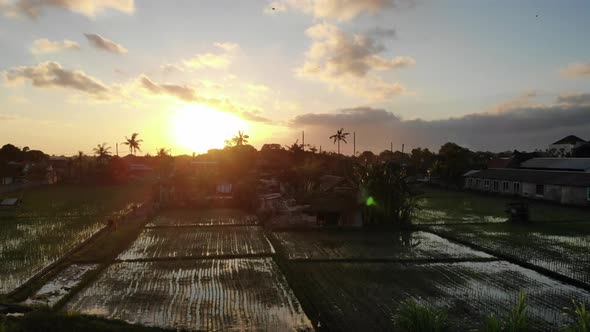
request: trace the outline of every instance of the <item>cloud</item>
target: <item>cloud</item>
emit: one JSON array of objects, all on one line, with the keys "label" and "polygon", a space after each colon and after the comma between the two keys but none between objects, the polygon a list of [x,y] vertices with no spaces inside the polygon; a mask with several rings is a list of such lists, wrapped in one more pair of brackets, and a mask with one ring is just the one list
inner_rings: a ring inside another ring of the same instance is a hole
[{"label": "cloud", "polygon": [[282,0],[280,1],[273,1],[269,6],[265,7],[264,12],[268,14],[272,14],[278,12],[285,12],[289,9],[293,9],[313,16],[316,18],[321,18],[334,19],[340,21],[346,21],[354,18],[362,14],[374,14],[380,11],[393,8],[413,7],[414,0]]},{"label": "cloud", "polygon": [[262,122],[270,122],[270,120],[261,116],[259,110],[245,107],[235,104],[225,98],[211,98],[200,95],[194,86],[163,83],[159,83],[152,81],[149,77],[142,75],[137,80],[140,86],[147,92],[153,95],[158,95],[169,96],[183,101],[189,103],[200,103],[209,105],[217,109],[233,113],[249,121]]},{"label": "cloud", "polygon": [[0,121],[7,121],[16,119],[16,117],[15,116],[7,115],[0,114]]},{"label": "cloud", "polygon": [[76,42],[70,40],[56,41],[51,41],[47,39],[38,39],[33,41],[31,48],[31,54],[37,55],[56,52],[64,50],[80,50],[80,45]]},{"label": "cloud", "polygon": [[384,47],[371,38],[363,35],[349,35],[340,30],[336,26],[326,23],[319,23],[306,30],[306,35],[313,40],[312,44],[305,54],[305,60],[302,66],[296,69],[296,73],[301,77],[318,80],[356,95],[360,95],[369,99],[388,99],[407,91],[400,83],[390,83],[385,81],[379,76],[371,73],[375,71],[386,71],[414,66],[416,62],[413,58],[406,56],[400,56],[392,58],[386,58],[379,55],[384,51]]},{"label": "cloud", "polygon": [[216,42],[218,43],[214,43],[214,46],[219,48],[227,52],[233,52],[239,50],[240,48],[239,44],[231,42],[222,42],[224,43]]},{"label": "cloud", "polygon": [[405,120],[392,112],[368,107],[344,109],[334,113],[310,113],[297,116],[291,120],[290,124],[295,127],[304,127],[312,143],[313,137],[328,144],[327,136],[336,129],[342,127],[351,132],[356,130],[357,138],[357,145],[364,149],[371,149],[378,152],[388,148],[390,142],[394,142],[395,146],[399,146],[403,143],[410,147],[426,147],[436,149],[446,142],[452,141],[475,150],[485,150],[500,151],[518,149],[533,150],[537,148],[544,149],[552,142],[566,135],[575,134],[587,139],[590,132],[590,93],[558,97],[555,103],[529,106],[516,105],[509,110],[470,114],[465,116],[438,120]]},{"label": "cloud", "polygon": [[557,102],[559,103],[571,105],[590,105],[590,93],[584,93],[578,94],[580,93],[576,94],[567,94],[561,95],[557,98]]},{"label": "cloud", "polygon": [[13,67],[2,73],[3,78],[7,84],[17,84],[27,80],[31,82],[33,86],[41,88],[51,88],[56,87],[76,90],[93,96],[100,99],[106,98],[111,92],[110,88],[97,79],[90,76],[82,71],[76,70],[68,70],[63,68],[58,62],[46,61],[33,66],[25,66]]},{"label": "cloud", "polygon": [[221,69],[227,68],[231,63],[231,57],[225,54],[218,55],[210,53],[196,55],[189,59],[182,61],[183,65],[189,68],[194,69],[208,68]]},{"label": "cloud", "polygon": [[586,63],[573,63],[562,69],[561,69],[560,73],[564,76],[569,77],[590,77],[590,62]]},{"label": "cloud", "polygon": [[374,38],[381,39],[396,39],[397,37],[397,31],[393,28],[387,28],[375,27],[367,32],[367,36],[368,35]]},{"label": "cloud", "polygon": [[125,54],[129,52],[125,47],[101,36],[97,34],[84,34],[88,41],[90,45],[97,49],[117,54]]},{"label": "cloud", "polygon": [[25,16],[33,19],[38,18],[47,8],[57,8],[72,11],[89,17],[93,17],[107,10],[114,10],[129,14],[133,13],[135,9],[134,0],[4,0],[4,2],[0,1],[0,12],[2,12],[7,16]]}]

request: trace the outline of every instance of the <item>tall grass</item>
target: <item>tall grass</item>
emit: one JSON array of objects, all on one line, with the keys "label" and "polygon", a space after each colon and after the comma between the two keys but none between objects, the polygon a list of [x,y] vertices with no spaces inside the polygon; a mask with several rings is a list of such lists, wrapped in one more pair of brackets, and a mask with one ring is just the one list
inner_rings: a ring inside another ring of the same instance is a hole
[{"label": "tall grass", "polygon": [[407,332],[437,332],[446,331],[448,327],[447,316],[446,312],[427,305],[418,304],[415,300],[407,300],[402,305],[399,310],[397,317],[397,323],[400,329]]},{"label": "tall grass", "polygon": [[588,311],[585,304],[581,303],[578,304],[574,299],[573,302],[573,308],[567,308],[566,314],[570,316],[573,322],[569,325],[565,327],[564,331],[569,332],[590,332],[590,311]]},{"label": "tall grass", "polygon": [[521,332],[528,331],[527,315],[526,311],[527,307],[526,299],[524,291],[521,290],[519,296],[519,300],[517,305],[511,309],[511,311],[506,321],[506,325],[504,330],[510,332]]}]

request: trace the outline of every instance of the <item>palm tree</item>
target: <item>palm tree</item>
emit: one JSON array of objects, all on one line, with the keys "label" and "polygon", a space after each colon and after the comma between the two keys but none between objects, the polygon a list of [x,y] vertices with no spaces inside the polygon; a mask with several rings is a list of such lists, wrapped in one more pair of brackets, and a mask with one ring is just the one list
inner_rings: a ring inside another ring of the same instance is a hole
[{"label": "palm tree", "polygon": [[339,131],[338,129],[336,134],[329,137],[331,140],[332,138],[334,143],[338,143],[338,154],[340,154],[340,141],[343,141],[347,145],[346,136],[350,135],[349,134],[348,132],[343,132],[343,128],[342,127]]},{"label": "palm tree", "polygon": [[128,146],[130,151],[134,156],[138,150],[141,152],[140,145],[143,141],[142,139],[137,139],[139,134],[140,133],[133,133],[129,139],[126,135],[125,137],[125,141],[121,143]]},{"label": "palm tree", "polygon": [[93,151],[96,156],[97,154],[97,159],[100,161],[110,156],[111,152],[109,150],[112,148],[109,146],[107,146],[107,143],[103,143],[101,144],[97,144],[97,147],[94,148]]},{"label": "palm tree", "polygon": [[156,156],[161,158],[166,157],[170,155],[170,149],[162,148],[158,148],[157,151]]},{"label": "palm tree", "polygon": [[238,135],[234,136],[231,140],[230,142],[235,146],[242,146],[248,143],[249,135],[246,134],[241,131],[238,131]]}]

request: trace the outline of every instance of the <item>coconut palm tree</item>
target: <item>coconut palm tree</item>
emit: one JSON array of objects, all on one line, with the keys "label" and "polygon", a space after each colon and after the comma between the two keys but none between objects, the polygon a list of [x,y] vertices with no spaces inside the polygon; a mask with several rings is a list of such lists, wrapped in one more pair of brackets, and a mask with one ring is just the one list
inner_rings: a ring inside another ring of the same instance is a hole
[{"label": "coconut palm tree", "polygon": [[101,161],[107,158],[112,154],[109,150],[112,148],[109,145],[108,147],[106,142],[101,144],[97,144],[97,145],[93,150],[94,154],[96,155],[98,160]]},{"label": "coconut palm tree", "polygon": [[229,141],[232,145],[237,146],[242,146],[248,143],[249,135],[248,135],[241,131],[238,131],[238,135],[235,136]]},{"label": "coconut palm tree", "polygon": [[158,148],[157,151],[156,156],[161,158],[165,157],[170,156],[170,149],[162,148]]},{"label": "coconut palm tree", "polygon": [[333,142],[338,144],[338,154],[340,154],[340,141],[343,141],[347,145],[346,136],[350,135],[349,134],[348,132],[343,132],[343,128],[342,127],[339,131],[338,129],[336,134],[329,137],[331,139],[333,139]]},{"label": "coconut palm tree", "polygon": [[125,137],[125,141],[121,143],[129,147],[129,150],[134,156],[138,150],[141,152],[140,145],[143,141],[142,139],[138,139],[139,133],[133,133],[129,139],[126,135]]}]

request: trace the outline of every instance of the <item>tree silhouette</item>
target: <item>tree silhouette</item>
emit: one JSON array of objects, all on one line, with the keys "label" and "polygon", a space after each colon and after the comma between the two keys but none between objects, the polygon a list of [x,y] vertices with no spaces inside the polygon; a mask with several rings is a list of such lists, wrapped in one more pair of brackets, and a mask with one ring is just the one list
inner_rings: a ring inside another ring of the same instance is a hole
[{"label": "tree silhouette", "polygon": [[226,145],[231,146],[242,146],[247,144],[248,143],[249,135],[248,135],[241,131],[238,131],[238,135],[234,136],[231,140],[226,140]]},{"label": "tree silhouette", "polygon": [[125,141],[121,143],[129,147],[129,150],[134,156],[138,150],[141,152],[140,145],[143,141],[142,139],[138,139],[139,133],[133,133],[129,139],[126,135],[125,137]]},{"label": "tree silhouette", "polygon": [[331,139],[333,139],[333,142],[338,144],[338,154],[340,154],[340,141],[342,141],[346,144],[347,144],[346,137],[350,134],[347,132],[343,132],[343,128],[342,127],[339,131],[338,129],[336,134],[329,137]]},{"label": "tree silhouette", "polygon": [[156,156],[160,158],[166,157],[170,156],[170,149],[162,148],[158,148],[157,151]]},{"label": "tree silhouette", "polygon": [[96,155],[98,160],[101,161],[109,157],[111,153],[109,150],[112,148],[109,146],[107,146],[107,143],[103,143],[101,144],[97,144],[97,145],[93,150],[94,154]]}]

